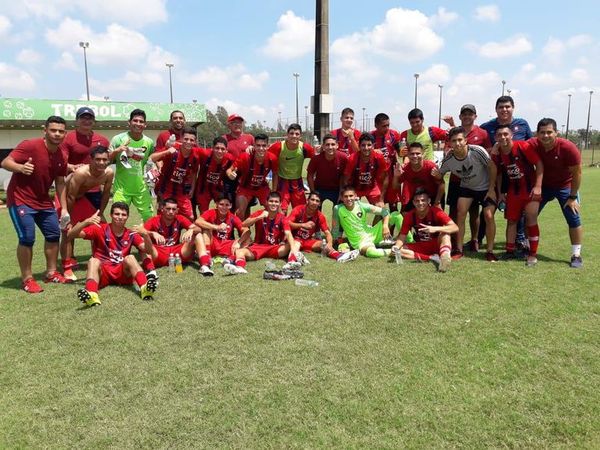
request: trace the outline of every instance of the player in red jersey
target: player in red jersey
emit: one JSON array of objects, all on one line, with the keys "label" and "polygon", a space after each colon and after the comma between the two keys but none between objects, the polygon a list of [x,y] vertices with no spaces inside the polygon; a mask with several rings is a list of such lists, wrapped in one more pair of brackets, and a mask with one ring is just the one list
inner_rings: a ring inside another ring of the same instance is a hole
[{"label": "player in red jersey", "polygon": [[[231,261],[235,261],[235,252],[241,247],[240,239],[248,229],[244,227],[239,217],[231,213],[232,204],[226,196],[222,196],[216,202],[216,208],[204,212],[201,216],[196,219],[196,226],[203,228],[203,241],[197,243],[197,249],[201,263],[200,273],[204,275],[212,275],[212,256],[222,256],[226,257]],[[238,239],[235,238],[235,230],[238,234]]]},{"label": "player in red jersey", "polygon": [[160,199],[172,198],[176,200],[180,213],[192,221],[194,213],[191,201],[191,196],[193,195],[196,178],[200,162],[200,157],[199,152],[196,148],[196,132],[192,127],[187,127],[183,130],[182,143],[177,142],[172,146],[164,150],[155,152],[149,158],[156,163],[161,162],[160,176],[156,185],[156,191]]},{"label": "player in red jersey", "polygon": [[331,134],[336,140],[339,150],[340,151],[348,156],[359,151],[358,143],[361,133],[358,129],[354,128],[354,120],[355,114],[352,108],[347,107],[342,110],[340,119],[342,127],[332,131]]},{"label": "player in red jersey", "polygon": [[[451,262],[451,242],[450,235],[458,232],[458,227],[450,217],[439,208],[430,204],[431,198],[424,188],[420,187],[415,190],[412,201],[414,205],[414,209],[404,214],[403,222],[395,245],[392,249],[393,254],[400,251],[403,258],[421,260],[432,260],[438,262],[438,271],[447,272]],[[415,243],[406,243],[407,235],[412,230]]]},{"label": "player in red jersey", "polygon": [[170,126],[168,130],[163,131],[157,136],[155,148],[155,152],[161,152],[168,149],[167,144],[172,135],[174,136],[176,142],[182,142],[184,131],[186,127],[186,121],[183,111],[175,110],[170,113]]},{"label": "player in red jersey", "polygon": [[322,144],[322,152],[314,156],[309,163],[307,169],[307,183],[311,192],[319,191],[322,202],[329,200],[335,205],[340,201],[340,189],[342,185],[344,171],[348,161],[348,156],[339,150],[336,138],[332,134],[327,134],[323,137]]},{"label": "player in red jersey", "polygon": [[248,205],[256,198],[264,208],[266,206],[267,198],[272,189],[270,187],[267,178],[269,171],[273,173],[272,183],[273,189],[278,185],[277,168],[277,158],[271,153],[267,152],[268,146],[268,136],[262,133],[255,136],[253,150],[251,154],[244,152],[239,155],[237,159],[226,172],[227,178],[231,180],[239,180],[239,184],[237,190],[236,201],[237,207],[236,214],[240,219],[244,220],[247,215]]},{"label": "player in red jersey", "polygon": [[[318,192],[311,192],[308,196],[307,205],[300,205],[294,208],[288,217],[295,243],[295,248],[291,251],[296,252],[304,251],[309,252],[320,252],[330,258],[342,263],[355,260],[361,252],[357,249],[346,253],[342,253],[333,249],[333,238],[328,226],[326,219],[319,209],[321,205],[321,200]],[[323,248],[323,241],[314,238],[317,232],[323,233],[326,245]],[[308,261],[304,258],[305,263]]]},{"label": "player in red jersey", "polygon": [[396,148],[400,142],[400,135],[397,131],[390,128],[390,119],[388,115],[384,113],[380,113],[376,115],[374,120],[375,128],[371,133],[374,138],[374,148],[382,154],[387,165],[387,173],[388,183],[384,190],[383,181],[378,182],[383,196],[383,202],[389,204],[389,208],[391,212],[397,211],[397,204],[400,200],[400,191],[392,186],[391,180],[393,179],[393,173],[397,160],[397,155]]},{"label": "player in red jersey", "polygon": [[208,210],[211,200],[215,200],[224,194],[224,188],[223,181],[226,171],[234,162],[233,157],[227,153],[227,142],[225,138],[219,136],[213,139],[213,149],[198,149],[200,164],[200,168],[196,182],[195,195],[196,200],[200,213]]},{"label": "player in red jersey", "polygon": [[[474,123],[477,117],[476,107],[471,104],[466,104],[461,107],[459,117],[462,127],[465,128],[467,144],[472,145],[478,145],[484,148],[489,152],[492,146],[488,132]],[[474,202],[469,211],[469,219],[471,234],[471,239],[465,246],[472,251],[477,252],[479,249],[478,231],[480,227],[481,219],[479,209],[479,205]],[[457,208],[460,185],[460,179],[451,173],[448,185],[448,190],[446,202],[449,207],[449,216],[455,220],[457,219]],[[455,124],[453,116],[445,116],[441,119],[453,128]],[[483,231],[486,229],[484,225]]]},{"label": "player in red jersey", "polygon": [[578,193],[582,179],[581,152],[571,141],[557,137],[557,125],[555,119],[545,118],[539,121],[537,127],[537,137],[528,141],[535,149],[543,162],[545,170],[542,185],[542,198],[540,206],[540,212],[548,202],[557,199],[569,228],[569,235],[572,247],[572,254],[570,264],[571,268],[581,268],[583,264],[581,253],[583,231],[580,214],[580,207]]},{"label": "player in red jersey", "polygon": [[383,155],[379,152],[374,151],[374,137],[368,133],[363,133],[359,139],[360,152],[355,154],[350,157],[344,171],[344,175],[342,185],[350,185],[354,187],[356,194],[358,198],[365,196],[370,203],[379,207],[384,207],[384,193],[386,192],[388,183],[388,167]]},{"label": "player in red jersey", "polygon": [[[79,166],[76,170],[66,177],[66,206],[68,214],[61,223],[61,253],[63,257],[64,277],[74,281],[78,279],[73,272],[77,262],[73,256],[73,242],[67,238],[67,232],[75,224],[91,216],[98,210],[102,221],[105,222],[104,211],[110,199],[111,190],[114,178],[114,171],[108,166],[110,158],[107,147],[98,146],[92,149],[90,163]],[[61,215],[62,209],[55,199],[56,210]]]},{"label": "player in red jersey", "polygon": [[[425,127],[424,122],[424,116],[422,110],[415,108],[408,112],[408,118],[410,129],[403,131],[400,135],[400,140],[405,140],[407,144],[418,142],[422,144],[424,151],[424,160],[434,160],[434,144],[439,141],[447,142],[448,138],[448,135],[446,131],[440,128],[432,126]],[[402,156],[405,156],[404,150],[400,149]]]},{"label": "player in red jersey", "polygon": [[77,294],[80,301],[89,306],[100,305],[98,290],[108,285],[131,285],[134,281],[140,289],[140,295],[143,300],[152,300],[158,284],[158,279],[155,273],[146,275],[135,257],[130,253],[133,245],[142,253],[152,247],[149,232],[142,226],[136,226],[133,231],[125,227],[129,214],[129,206],[123,202],[116,202],[110,207],[111,223],[101,223],[98,212],[91,217],[75,225],[67,234],[70,239],[80,238],[92,241],[92,248],[93,254],[88,263],[85,287],[78,290]]},{"label": "player in red jersey", "polygon": [[201,230],[184,215],[179,214],[178,204],[176,200],[171,198],[160,201],[162,202],[159,214],[151,218],[144,223],[144,228],[149,231],[153,244],[146,253],[152,258],[153,262],[156,267],[163,267],[169,265],[169,255],[180,255],[182,262],[187,263],[193,260],[196,244],[202,240]]},{"label": "player in red jersey", "polygon": [[291,203],[292,207],[306,203],[304,184],[302,178],[302,172],[304,160],[312,158],[315,154],[313,147],[307,143],[301,141],[302,128],[299,124],[293,123],[288,126],[287,132],[285,140],[274,143],[269,148],[269,152],[274,154],[278,159],[278,183],[277,190],[280,194],[282,199],[281,208],[286,213],[289,204]]},{"label": "player in red jersey", "polygon": [[230,131],[230,132],[222,136],[227,140],[227,149],[229,153],[231,153],[234,158],[238,158],[242,154],[248,152],[248,148],[254,146],[255,138],[250,134],[243,132],[245,121],[243,117],[237,114],[231,114],[227,120],[227,125]]},{"label": "player in red jersey", "polygon": [[543,164],[535,150],[526,141],[513,141],[513,134],[509,123],[497,127],[495,137],[498,144],[498,154],[493,154],[492,158],[498,169],[507,178],[506,191],[502,190],[502,178],[498,177],[497,185],[500,193],[499,199],[506,202],[505,217],[508,221],[506,232],[506,258],[515,258],[517,223],[525,213],[527,235],[529,242],[529,254],[527,258],[527,266],[534,266],[537,262],[537,252],[540,234],[537,219],[541,199],[542,185],[542,179],[544,172]]},{"label": "player in red jersey", "polygon": [[292,251],[296,246],[287,217],[280,212],[281,202],[281,195],[277,192],[270,192],[268,199],[268,204],[265,210],[257,211],[242,223],[248,229],[241,238],[242,241],[246,240],[250,233],[249,228],[255,226],[254,242],[247,247],[238,249],[235,253],[235,261],[224,265],[225,272],[232,275],[248,273],[245,268],[247,260],[257,260],[263,258],[287,258],[288,262],[283,269],[292,269],[300,267],[301,263],[297,260],[297,255]]},{"label": "player in red jersey", "polygon": [[22,141],[1,163],[2,168],[13,173],[7,191],[7,206],[19,240],[16,253],[20,268],[23,288],[27,293],[38,293],[44,291],[33,278],[32,269],[33,247],[35,240],[35,225],[39,227],[45,237],[46,275],[45,282],[67,283],[71,281],[64,278],[57,269],[57,260],[59,248],[60,229],[56,210],[48,192],[53,183],[59,196],[63,218],[67,215],[64,177],[67,171],[67,164],[63,153],[58,149],[65,136],[66,121],[61,117],[51,116],[46,121],[44,128],[44,137]]},{"label": "player in red jersey", "polygon": [[436,164],[432,161],[423,161],[423,148],[420,143],[414,142],[408,146],[408,159],[409,161],[395,170],[393,183],[398,190],[402,183],[402,211],[407,212],[414,208],[413,196],[417,188],[421,187],[425,189],[431,199],[434,199],[434,206],[439,207],[444,193],[444,179],[440,180],[432,175],[432,171],[437,168]]}]

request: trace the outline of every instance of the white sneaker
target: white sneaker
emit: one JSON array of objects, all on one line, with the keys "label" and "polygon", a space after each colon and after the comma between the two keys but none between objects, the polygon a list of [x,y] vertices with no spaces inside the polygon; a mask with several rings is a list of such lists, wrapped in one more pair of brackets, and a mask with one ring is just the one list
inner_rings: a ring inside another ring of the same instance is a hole
[{"label": "white sneaker", "polygon": [[301,263],[297,261],[292,261],[294,262],[287,262],[287,263],[283,265],[282,270],[296,270],[300,268],[301,267]]},{"label": "white sneaker", "polygon": [[122,152],[119,159],[120,159],[121,164],[127,169],[131,169],[132,167],[130,163],[129,164],[129,159],[127,155],[123,152]]},{"label": "white sneaker", "polygon": [[246,269],[240,266],[234,266],[236,269],[237,274],[246,274],[248,273]]},{"label": "white sneaker", "polygon": [[229,275],[236,275],[239,273],[236,266],[235,265],[230,263],[227,263],[223,265],[223,268],[226,274]]},{"label": "white sneaker", "polygon": [[302,252],[297,252],[295,255],[297,259],[298,262],[302,265],[310,265],[310,262]]},{"label": "white sneaker", "polygon": [[210,268],[210,267],[206,265],[202,265],[199,270],[200,274],[204,276],[213,276],[214,274],[214,273]]},{"label": "white sneaker", "polygon": [[359,250],[352,250],[352,251],[344,253],[336,260],[339,263],[344,263],[356,260],[360,254]]},{"label": "white sneaker", "polygon": [[451,261],[452,261],[451,257],[450,252],[444,252],[441,256],[441,261],[438,267],[438,271],[441,272],[446,272],[450,267]]}]

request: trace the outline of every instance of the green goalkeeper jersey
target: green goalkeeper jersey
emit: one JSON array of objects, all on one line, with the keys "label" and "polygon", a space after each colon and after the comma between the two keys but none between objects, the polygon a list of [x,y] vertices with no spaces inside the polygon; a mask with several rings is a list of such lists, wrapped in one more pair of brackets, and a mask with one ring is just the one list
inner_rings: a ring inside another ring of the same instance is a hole
[{"label": "green goalkeeper jersey", "polygon": [[131,194],[138,193],[147,189],[144,179],[144,167],[149,157],[154,151],[154,141],[150,138],[144,135],[137,141],[132,138],[127,131],[113,137],[110,144],[111,150],[120,147],[125,141],[129,140],[128,148],[133,152],[133,156],[128,157],[128,163],[132,168],[125,167],[120,159],[121,155],[117,156],[115,163],[116,165],[116,171],[114,181],[114,190],[119,189]]}]

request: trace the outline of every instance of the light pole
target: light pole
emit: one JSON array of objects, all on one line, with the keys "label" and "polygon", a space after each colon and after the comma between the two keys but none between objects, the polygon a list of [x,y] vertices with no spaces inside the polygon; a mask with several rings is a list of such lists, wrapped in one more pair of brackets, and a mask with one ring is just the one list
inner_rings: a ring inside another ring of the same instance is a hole
[{"label": "light pole", "polygon": [[568,107],[566,123],[566,130],[565,139],[568,139],[569,129],[570,118],[570,114],[571,100],[572,94],[568,94]]},{"label": "light pole", "polygon": [[282,128],[281,116],[282,112],[280,110],[278,113],[278,132],[280,128],[281,130]]},{"label": "light pole", "polygon": [[298,83],[298,79],[300,75],[299,73],[295,72],[294,71],[293,75],[295,79],[295,97],[296,117],[296,123],[299,123],[299,102]]},{"label": "light pole", "polygon": [[418,81],[419,75],[420,74],[416,73],[414,75],[415,80],[414,99],[414,107],[417,108],[418,89]]},{"label": "light pole", "polygon": [[507,92],[508,96],[511,96],[511,91],[512,93],[511,89],[507,89]]},{"label": "light pole", "polygon": [[306,105],[304,106],[305,110],[305,132],[308,133],[308,106]]},{"label": "light pole", "polygon": [[[594,91],[590,90],[589,93],[590,94],[589,99],[588,111],[585,138],[585,148],[589,150],[589,143],[588,139],[589,133],[590,123],[591,103],[592,99],[592,95]],[[593,155],[592,157],[592,164],[593,162]]]},{"label": "light pole", "polygon": [[502,96],[506,95],[505,94],[505,89],[506,81],[504,80],[502,80]]},{"label": "light pole", "polygon": [[169,72],[169,76],[170,96],[170,102],[172,105],[173,101],[173,97],[172,78],[172,69],[174,66],[174,64],[172,63],[168,63],[164,64],[168,67]]},{"label": "light pole", "polygon": [[90,99],[89,86],[88,76],[87,59],[87,55],[86,51],[89,46],[89,42],[87,42],[79,41],[79,46],[83,49],[84,57],[85,78],[86,86],[87,100],[89,101]]},{"label": "light pole", "polygon": [[561,125],[561,135],[564,136],[565,125],[563,125],[565,124]]},{"label": "light pole", "polygon": [[438,128],[441,128],[441,121],[442,103],[442,97],[443,85],[438,85],[439,89],[440,89],[439,96],[439,105],[438,124]]},{"label": "light pole", "polygon": [[366,107],[362,107],[363,114],[362,115],[362,131],[365,132],[366,132],[365,125],[365,115]]}]

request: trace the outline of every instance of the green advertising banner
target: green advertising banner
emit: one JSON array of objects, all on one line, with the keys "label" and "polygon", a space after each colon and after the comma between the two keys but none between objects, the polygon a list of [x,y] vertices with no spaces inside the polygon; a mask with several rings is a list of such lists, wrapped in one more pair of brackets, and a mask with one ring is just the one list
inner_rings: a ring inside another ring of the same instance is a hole
[{"label": "green advertising banner", "polygon": [[172,110],[181,110],[185,115],[188,124],[206,121],[206,111],[204,105],[199,103],[147,103],[65,100],[55,100],[12,98],[0,98],[0,121],[44,121],[51,115],[61,116],[66,120],[75,120],[76,111],[83,106],[87,106],[94,110],[97,121],[105,121],[116,122],[129,120],[129,115],[132,110],[138,108],[146,112],[148,122],[168,122]]}]

